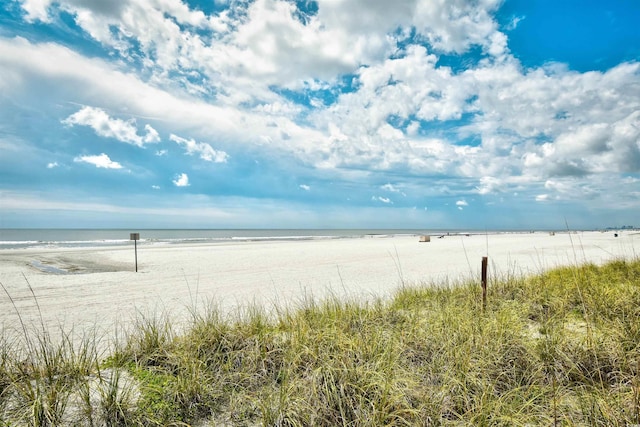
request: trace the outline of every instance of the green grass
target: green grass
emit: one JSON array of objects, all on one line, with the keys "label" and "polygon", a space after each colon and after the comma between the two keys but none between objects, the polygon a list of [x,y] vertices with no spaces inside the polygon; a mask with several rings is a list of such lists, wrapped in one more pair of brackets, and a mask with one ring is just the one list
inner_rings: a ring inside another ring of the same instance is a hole
[{"label": "green grass", "polygon": [[232,316],[224,315],[213,306],[192,313],[192,325],[178,333],[165,316],[143,317],[106,359],[97,355],[95,339],[87,338],[72,343],[69,337],[54,342],[44,330],[31,339],[10,337],[6,332],[0,339],[0,426],[49,425],[124,426],[128,425],[349,426],[411,425],[436,426],[535,426],[626,426],[640,423],[640,260],[618,260],[602,266],[588,265],[555,269],[532,277],[493,278],[489,284],[488,305],[483,311],[478,283],[402,287],[391,298],[365,302],[332,298],[322,301],[307,300],[293,307],[267,311],[255,307]]}]

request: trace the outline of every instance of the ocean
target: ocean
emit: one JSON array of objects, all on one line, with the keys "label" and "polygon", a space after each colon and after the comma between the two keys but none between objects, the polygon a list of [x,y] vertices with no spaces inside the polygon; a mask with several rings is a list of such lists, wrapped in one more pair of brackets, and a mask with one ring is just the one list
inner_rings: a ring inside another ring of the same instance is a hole
[{"label": "ocean", "polygon": [[146,245],[155,244],[199,243],[234,241],[295,240],[354,238],[361,238],[369,236],[443,234],[448,230],[406,229],[134,229],[0,229],[0,249],[92,247],[130,245],[130,233],[140,233],[138,244]]}]

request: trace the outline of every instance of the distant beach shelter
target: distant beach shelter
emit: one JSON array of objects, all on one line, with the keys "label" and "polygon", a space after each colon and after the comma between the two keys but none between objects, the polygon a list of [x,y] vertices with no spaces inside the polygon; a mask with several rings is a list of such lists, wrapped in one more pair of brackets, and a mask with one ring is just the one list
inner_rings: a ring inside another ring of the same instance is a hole
[{"label": "distant beach shelter", "polygon": [[430,236],[426,235],[421,235],[423,236],[420,236],[419,242],[430,242]]}]

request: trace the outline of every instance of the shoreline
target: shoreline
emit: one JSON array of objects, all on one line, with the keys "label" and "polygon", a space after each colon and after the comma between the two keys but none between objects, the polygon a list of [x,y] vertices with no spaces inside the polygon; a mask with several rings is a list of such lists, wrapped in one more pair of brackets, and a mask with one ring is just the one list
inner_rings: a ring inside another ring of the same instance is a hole
[{"label": "shoreline", "polygon": [[[181,230],[139,229],[140,238],[138,245],[166,245],[200,243],[205,244],[212,244],[242,241],[256,242],[267,241],[285,241],[395,237],[428,235],[435,236],[454,236],[549,233],[559,234],[593,232],[610,233],[640,233],[637,229],[612,230],[498,230],[452,229],[431,230],[427,229],[270,229],[187,229]],[[0,251],[14,249],[33,249],[98,248],[125,247],[131,244],[129,230],[119,229],[0,229]]]},{"label": "shoreline", "polygon": [[[418,235],[404,235],[335,239],[239,241],[138,245],[138,274],[134,270],[134,245],[123,246],[43,249],[39,248],[0,250],[0,281],[13,300],[4,295],[0,299],[0,326],[3,330],[19,328],[21,319],[28,325],[44,324],[49,330],[61,327],[82,330],[98,328],[106,335],[113,335],[115,328],[131,325],[138,314],[163,312],[179,316],[209,300],[226,314],[253,304],[268,308],[296,306],[296,302],[333,296],[362,299],[387,296],[402,286],[457,283],[478,278],[482,256],[489,256],[489,277],[537,273],[553,267],[591,262],[599,264],[615,259],[637,257],[635,233],[624,233],[616,238],[613,232],[559,232],[555,235],[545,232],[449,235],[441,239],[432,236],[431,242],[419,242]],[[58,270],[69,274],[54,274]]]}]

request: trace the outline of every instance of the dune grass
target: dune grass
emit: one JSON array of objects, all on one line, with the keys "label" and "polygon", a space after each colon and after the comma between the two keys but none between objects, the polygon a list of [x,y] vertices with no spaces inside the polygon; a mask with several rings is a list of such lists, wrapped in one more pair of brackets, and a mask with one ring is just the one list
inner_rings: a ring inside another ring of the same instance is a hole
[{"label": "dune grass", "polygon": [[488,306],[483,311],[478,283],[463,283],[452,286],[430,285],[400,288],[391,298],[365,302],[332,298],[320,302],[309,299],[293,307],[267,312],[255,306],[229,317],[210,305],[204,310],[193,310],[190,326],[178,333],[167,316],[139,317],[137,326],[105,358],[98,354],[93,336],[73,343],[69,334],[54,342],[44,330],[31,339],[2,335],[0,345],[0,426],[35,425],[127,426],[131,425],[316,426],[444,425],[565,426],[630,426],[640,422],[640,260],[618,260],[599,267],[591,264],[556,269],[531,277],[510,276],[490,280]]}]

